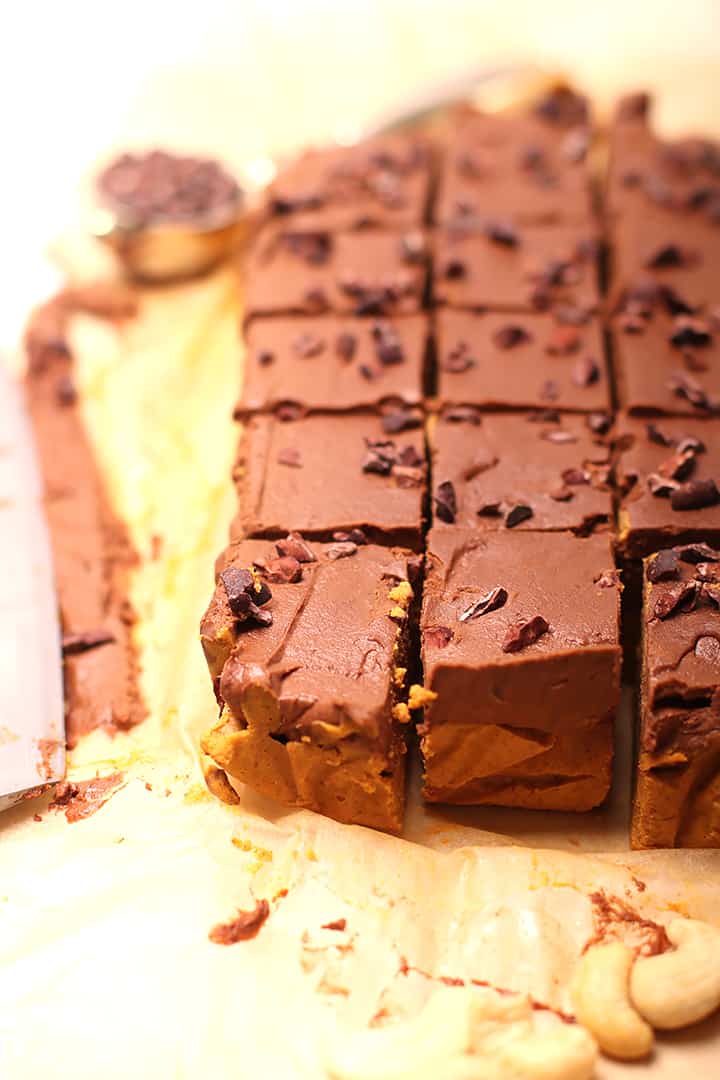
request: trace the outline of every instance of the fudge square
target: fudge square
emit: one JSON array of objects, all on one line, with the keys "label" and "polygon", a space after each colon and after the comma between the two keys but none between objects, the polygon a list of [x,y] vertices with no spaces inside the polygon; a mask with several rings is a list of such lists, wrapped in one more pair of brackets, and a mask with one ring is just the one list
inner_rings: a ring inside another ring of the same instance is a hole
[{"label": "fudge square", "polygon": [[403,821],[405,733],[409,716],[406,690],[409,642],[414,620],[413,587],[419,559],[402,550],[344,543],[311,545],[296,535],[276,543],[258,540],[231,545],[219,561],[217,586],[201,625],[201,639],[221,712],[218,721],[202,740],[203,749],[227,776],[281,802],[318,811],[341,821],[399,832]]},{"label": "fudge square", "polygon": [[424,235],[416,229],[406,233],[368,231],[333,233],[326,231],[301,231],[285,227],[266,230],[259,235],[247,260],[245,279],[245,318],[266,314],[319,314],[329,311],[359,315],[413,314],[422,307],[427,274],[427,259]]},{"label": "fudge square", "polygon": [[544,309],[558,303],[571,304],[594,312],[599,305],[597,256],[599,248],[593,226],[522,226],[492,222],[480,228],[441,228],[436,232],[434,292],[436,300],[451,307],[504,311],[528,311]]},{"label": "fudge square", "polygon": [[282,169],[270,186],[266,209],[271,220],[282,222],[291,221],[293,228],[330,230],[376,227],[389,228],[421,225],[425,220],[428,205],[433,159],[432,146],[426,138],[414,136],[390,136],[369,140],[350,147],[333,147],[310,149]]},{"label": "fudge square", "polygon": [[443,224],[478,219],[554,224],[589,220],[592,216],[591,182],[585,158],[591,142],[591,134],[584,121],[565,127],[548,122],[542,116],[469,113],[463,117],[451,131],[440,177],[436,220]]},{"label": "fudge square", "polygon": [[651,420],[619,415],[613,437],[616,448],[615,472],[619,496],[617,550],[623,560],[638,560],[658,549],[704,539],[720,548],[720,424],[720,420],[679,417],[658,417]]},{"label": "fudge square", "polygon": [[618,314],[612,321],[612,329],[619,398],[622,406],[630,412],[648,415],[664,413],[694,416],[706,416],[720,413],[720,324],[717,319],[685,314],[669,315],[658,303],[660,294],[653,289],[643,297],[625,300],[625,313]]},{"label": "fudge square", "polygon": [[361,530],[368,540],[420,549],[426,485],[423,427],[419,426],[389,435],[382,425],[389,418],[357,413],[337,416],[315,415],[284,422],[271,415],[253,416],[245,426],[235,473],[240,509],[232,528],[232,537],[280,537],[297,530],[309,538],[331,541],[338,534]]},{"label": "fudge square", "polygon": [[429,801],[579,811],[589,810],[604,800],[612,779],[613,723],[619,696],[621,655],[618,628],[620,587],[607,535],[579,539],[569,534],[485,533],[433,529],[430,533],[421,626],[425,689],[421,697],[426,709],[421,730],[425,772],[424,795]]},{"label": "fudge square", "polygon": [[535,531],[570,530],[584,536],[601,527],[607,528],[612,516],[612,497],[610,483],[610,450],[605,438],[592,432],[585,417],[572,414],[484,413],[464,408],[429,421],[433,482],[433,518],[436,528]]},{"label": "fudge square", "polygon": [[701,542],[662,550],[645,560],[642,620],[642,655],[639,748],[631,834],[632,847],[720,847],[720,552]]},{"label": "fudge square", "polygon": [[418,406],[421,402],[428,335],[427,316],[417,315],[398,318],[362,319],[336,316],[254,319],[246,330],[243,392],[235,415],[283,409],[289,403],[301,404],[307,411],[343,412],[361,408],[400,405]]},{"label": "fudge square", "polygon": [[472,404],[488,409],[539,407],[588,412],[608,409],[610,404],[609,382],[601,328],[597,318],[577,307],[567,306],[551,313],[514,315],[447,309],[439,311],[436,318],[438,397],[442,404]]}]

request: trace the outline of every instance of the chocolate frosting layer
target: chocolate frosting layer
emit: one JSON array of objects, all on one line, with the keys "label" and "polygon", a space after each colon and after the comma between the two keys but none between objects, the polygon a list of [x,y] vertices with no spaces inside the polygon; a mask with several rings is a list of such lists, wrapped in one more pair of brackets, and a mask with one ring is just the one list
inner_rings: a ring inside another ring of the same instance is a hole
[{"label": "chocolate frosting layer", "polygon": [[269,228],[261,234],[247,260],[245,305],[246,317],[271,314],[321,314],[329,311],[363,316],[416,313],[422,306],[427,274],[427,258],[423,236],[416,231],[408,233],[363,231],[355,232],[303,231],[284,226]]},{"label": "chocolate frosting layer", "polygon": [[[453,484],[457,505],[454,521],[444,526],[491,531],[520,530],[574,530],[587,533],[610,522],[612,507],[609,480],[609,451],[607,445],[595,439],[583,416],[566,415],[556,421],[537,422],[537,414],[486,414],[466,421],[441,418],[431,428],[432,463],[434,490],[445,481]],[[434,521],[438,528],[444,525],[435,507]]]},{"label": "chocolate frosting layer", "polygon": [[286,423],[271,416],[255,416],[249,420],[242,438],[236,474],[240,510],[232,529],[235,536],[277,537],[295,529],[312,538],[330,540],[335,532],[361,528],[369,538],[420,548],[425,489],[424,439],[421,427],[388,436],[378,416],[357,414],[347,416],[310,416]]},{"label": "chocolate frosting layer", "polygon": [[386,404],[390,407],[398,404],[417,405],[422,401],[423,379],[428,332],[427,317],[419,315],[396,318],[359,319],[334,317],[257,319],[251,322],[246,333],[243,391],[237,414],[272,411],[289,403],[299,403],[308,411],[349,411]]},{"label": "chocolate frosting layer", "polygon": [[595,311],[599,301],[597,271],[597,242],[593,226],[526,226],[507,232],[501,224],[493,223],[485,228],[439,228],[435,237],[435,264],[434,295],[439,302],[453,307],[481,309],[488,308],[500,311],[531,311],[568,303]]},{"label": "chocolate frosting layer", "polygon": [[438,395],[442,403],[475,405],[490,409],[535,407],[577,411],[607,410],[610,405],[609,383],[599,322],[581,309],[571,308],[558,317],[548,314],[504,314],[441,310],[436,319],[438,362]]}]

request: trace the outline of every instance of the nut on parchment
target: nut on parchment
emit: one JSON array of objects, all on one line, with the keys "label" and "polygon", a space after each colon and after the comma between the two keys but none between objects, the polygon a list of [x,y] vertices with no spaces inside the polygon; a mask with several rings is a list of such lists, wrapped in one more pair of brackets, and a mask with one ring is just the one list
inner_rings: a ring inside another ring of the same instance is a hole
[{"label": "nut on parchment", "polygon": [[637,958],[630,977],[630,996],[635,1007],[653,1027],[664,1030],[681,1028],[699,1021],[708,1016],[720,1007],[720,929],[702,921],[680,918],[672,920],[667,928],[668,937],[675,948],[659,955]]},{"label": "nut on parchment", "polygon": [[590,1031],[603,1051],[613,1057],[623,1060],[633,1060],[646,1057],[652,1049],[654,1038],[652,1028],[631,1005],[629,983],[634,957],[633,950],[623,942],[615,941],[591,946],[582,957],[575,972],[571,988],[571,997],[578,1021]]},{"label": "nut on parchment", "polygon": [[593,1075],[597,1051],[594,1040],[583,1027],[558,1024],[540,1031],[536,1028],[532,1009],[527,999],[521,996],[501,997],[491,991],[481,991],[468,987],[443,987],[435,992],[421,1012],[412,1019],[362,1031],[353,1036],[340,1038],[327,1058],[328,1073],[336,1080],[588,1080]]}]

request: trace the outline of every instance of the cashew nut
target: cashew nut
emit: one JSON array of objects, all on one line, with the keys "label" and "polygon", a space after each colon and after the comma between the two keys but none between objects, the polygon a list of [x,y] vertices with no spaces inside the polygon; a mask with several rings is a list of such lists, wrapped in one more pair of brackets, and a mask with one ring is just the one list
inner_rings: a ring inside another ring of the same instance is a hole
[{"label": "cashew nut", "polygon": [[574,975],[571,990],[571,996],[577,1019],[593,1034],[603,1052],[622,1060],[633,1060],[647,1056],[651,1051],[654,1038],[652,1029],[632,1006],[630,999],[629,980],[634,958],[633,949],[619,941],[592,945],[581,959]]},{"label": "cashew nut", "polygon": [[637,958],[630,979],[630,994],[635,1007],[656,1029],[676,1029],[692,1024],[708,1016],[720,1007],[720,929],[700,921],[680,918],[672,921],[667,928],[668,938],[676,949],[654,956]]},{"label": "cashew nut", "polygon": [[581,1028],[557,1024],[542,1033],[535,1030],[532,1010],[527,1000],[519,995],[501,998],[489,991],[444,987],[435,992],[421,1012],[410,1020],[364,1031],[338,1042],[327,1060],[328,1073],[336,1080],[588,1080],[593,1074],[597,1050],[593,1039]]}]

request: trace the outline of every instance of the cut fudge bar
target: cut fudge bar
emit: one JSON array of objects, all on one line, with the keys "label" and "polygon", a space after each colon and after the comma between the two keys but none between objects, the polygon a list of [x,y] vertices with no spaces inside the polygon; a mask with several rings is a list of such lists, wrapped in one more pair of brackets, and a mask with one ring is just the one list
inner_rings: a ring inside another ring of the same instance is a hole
[{"label": "cut fudge bar", "polygon": [[405,725],[409,719],[405,687],[413,592],[409,579],[417,569],[417,559],[400,550],[346,543],[310,546],[297,536],[274,545],[267,541],[243,541],[230,547],[221,561],[218,585],[201,625],[201,638],[221,710],[219,721],[203,739],[203,748],[226,774],[281,802],[315,810],[340,820],[399,832],[403,816]]},{"label": "cut fudge bar", "polygon": [[662,550],[645,561],[642,630],[643,635],[638,772],[630,838],[634,847],[720,847],[720,611],[720,554],[704,543]]},{"label": "cut fudge bar", "polygon": [[620,494],[618,518],[618,552],[625,559],[639,559],[662,547],[704,539],[720,547],[720,493],[716,485],[720,480],[720,421],[670,417],[649,421],[622,415],[616,423],[614,439],[617,450],[616,478]]},{"label": "cut fudge bar", "polygon": [[553,224],[586,221],[592,216],[591,185],[586,159],[591,139],[589,128],[584,122],[566,128],[549,123],[538,115],[466,114],[450,134],[439,184],[436,220],[443,224],[473,220]]},{"label": "cut fudge bar", "polygon": [[666,217],[686,218],[691,217],[713,224],[720,224],[720,144],[705,138],[690,137],[673,140],[662,140],[653,133],[650,124],[650,97],[641,93],[628,96],[620,102],[610,134],[610,156],[607,181],[607,205],[611,214],[629,217],[644,215],[650,211]]},{"label": "cut fudge bar", "polygon": [[720,412],[720,322],[714,318],[685,314],[668,315],[661,304],[630,299],[623,304],[624,310],[613,320],[612,328],[619,397],[622,405],[630,412],[650,414],[663,413],[701,416]]},{"label": "cut fudge bar", "polygon": [[602,802],[610,787],[613,751],[613,720],[619,696],[620,652],[618,641],[619,585],[607,536],[578,539],[569,534],[483,533],[467,530],[432,530],[428,541],[427,572],[421,624],[426,706],[421,732],[425,769],[425,797],[431,801],[584,811]]},{"label": "cut fudge bar", "polygon": [[361,143],[351,147],[332,147],[309,150],[283,169],[270,186],[267,208],[271,220],[291,221],[293,228],[343,230],[371,227],[393,228],[421,225],[426,219],[433,163],[432,147],[426,137],[388,136]]},{"label": "cut fudge bar", "polygon": [[409,316],[393,319],[360,319],[325,316],[316,318],[281,318],[252,320],[247,330],[244,369],[244,388],[236,414],[281,410],[289,404],[300,404],[308,411],[343,412],[383,404],[416,406],[421,403],[428,333],[427,317]]},{"label": "cut fudge bar", "polygon": [[434,493],[433,518],[436,528],[494,530],[514,529],[536,531],[571,530],[585,536],[599,527],[606,527],[613,513],[610,485],[609,447],[589,429],[585,418],[572,415],[547,419],[544,414],[483,414],[461,409],[459,414],[451,412],[430,423]]},{"label": "cut fudge bar", "polygon": [[492,222],[481,228],[446,228],[438,230],[435,241],[436,272],[434,290],[437,301],[452,307],[517,311],[529,311],[546,308],[554,304],[572,304],[594,311],[598,306],[597,243],[592,227],[574,226],[534,226],[516,227],[507,223]]},{"label": "cut fudge bar", "polygon": [[628,299],[642,299],[645,293],[657,290],[673,313],[690,314],[706,309],[710,311],[720,303],[720,227],[695,218],[675,217],[666,220],[652,212],[647,214],[625,217],[615,226],[612,236],[612,278],[611,298],[613,305],[617,306]]},{"label": "cut fudge bar", "polygon": [[355,414],[346,416],[311,416],[284,422],[272,416],[256,416],[249,420],[243,436],[236,473],[240,510],[233,527],[233,537],[277,537],[296,530],[310,538],[330,540],[339,531],[362,530],[370,540],[420,549],[426,472],[423,430],[419,427],[389,435],[383,428],[383,419],[371,414]]},{"label": "cut fudge bar", "polygon": [[260,234],[247,260],[245,309],[246,318],[266,314],[321,314],[328,311],[358,315],[381,315],[415,313],[422,306],[427,274],[427,259],[424,235],[418,229],[405,233],[364,231],[339,233],[294,230],[290,227],[268,229]]},{"label": "cut fudge bar", "polygon": [[569,306],[554,313],[518,315],[470,312],[448,309],[438,312],[436,327],[438,363],[438,395],[441,402],[447,404],[471,404],[493,409],[539,407],[579,411],[606,410],[610,404],[609,385],[601,331],[598,320],[581,309]]}]

